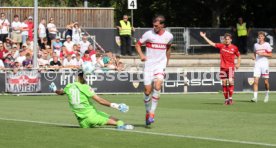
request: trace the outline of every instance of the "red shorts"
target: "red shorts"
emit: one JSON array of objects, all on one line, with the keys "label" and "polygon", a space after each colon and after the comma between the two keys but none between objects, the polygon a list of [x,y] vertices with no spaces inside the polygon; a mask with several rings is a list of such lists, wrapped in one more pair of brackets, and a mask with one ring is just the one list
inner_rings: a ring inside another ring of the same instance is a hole
[{"label": "red shorts", "polygon": [[230,79],[230,78],[234,79],[234,75],[235,69],[232,67],[228,67],[230,68],[221,68],[220,71],[220,79]]}]

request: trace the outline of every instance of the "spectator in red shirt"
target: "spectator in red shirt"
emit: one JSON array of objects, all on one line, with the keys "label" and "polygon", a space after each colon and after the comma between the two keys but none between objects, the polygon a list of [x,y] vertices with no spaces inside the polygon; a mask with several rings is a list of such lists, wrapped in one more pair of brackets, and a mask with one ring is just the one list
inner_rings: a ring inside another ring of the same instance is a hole
[{"label": "spectator in red shirt", "polygon": [[33,41],[33,31],[34,27],[33,18],[34,17],[30,16],[29,15],[27,24],[28,26],[28,30],[29,28],[28,33],[28,39],[31,41]]},{"label": "spectator in red shirt", "polygon": [[0,59],[3,60],[4,60],[4,59],[8,54],[8,49],[7,51],[4,47],[4,45],[2,41],[0,41]]},{"label": "spectator in red shirt", "polygon": [[87,52],[86,50],[82,58],[83,62],[92,62],[91,56],[89,55],[90,53],[87,49]]},{"label": "spectator in red shirt", "polygon": [[[235,45],[231,44],[232,40],[232,38],[231,34],[227,33],[224,36],[224,43],[215,43],[210,40],[206,37],[206,33],[200,32],[200,36],[209,44],[214,47],[218,48],[220,51],[221,62],[220,67],[220,78],[222,79],[223,87],[223,92],[225,99],[225,105],[230,105],[234,102],[232,102],[232,97],[234,90],[234,74],[235,68],[238,69],[240,65],[241,60],[240,55],[240,53],[238,49]],[[238,57],[238,61],[235,65],[235,57]]]}]

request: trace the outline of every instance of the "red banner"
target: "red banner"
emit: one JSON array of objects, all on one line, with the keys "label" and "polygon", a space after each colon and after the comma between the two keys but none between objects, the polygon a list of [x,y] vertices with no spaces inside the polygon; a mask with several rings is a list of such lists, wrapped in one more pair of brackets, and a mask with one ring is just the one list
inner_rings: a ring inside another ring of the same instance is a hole
[{"label": "red banner", "polygon": [[37,70],[33,70],[31,71],[19,71],[16,73],[11,73],[13,72],[7,73],[6,74],[6,92],[19,93],[23,93],[40,92],[41,90],[41,78],[40,74]]}]

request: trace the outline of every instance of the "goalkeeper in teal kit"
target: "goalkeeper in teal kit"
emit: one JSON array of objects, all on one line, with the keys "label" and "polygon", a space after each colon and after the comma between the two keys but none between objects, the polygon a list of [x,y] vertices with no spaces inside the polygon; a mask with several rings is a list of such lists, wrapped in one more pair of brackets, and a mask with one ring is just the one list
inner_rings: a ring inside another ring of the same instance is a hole
[{"label": "goalkeeper in teal kit", "polygon": [[91,98],[100,104],[106,106],[111,107],[115,109],[117,109],[122,112],[127,112],[129,108],[126,104],[121,103],[121,104],[114,103],[110,103],[110,102],[98,96],[88,84],[86,84],[86,83],[83,72],[78,73],[78,81],[76,82],[67,84],[65,88],[63,89],[57,89],[56,85],[52,82],[50,86],[49,85],[49,89],[59,95],[67,94],[68,98],[69,105],[72,111],[75,115],[76,116],[79,123],[80,127],[84,128],[88,128],[97,126],[108,125],[113,125],[117,126],[118,129],[133,129],[133,126],[124,124],[124,122],[96,109],[92,102],[90,101],[90,97]]}]

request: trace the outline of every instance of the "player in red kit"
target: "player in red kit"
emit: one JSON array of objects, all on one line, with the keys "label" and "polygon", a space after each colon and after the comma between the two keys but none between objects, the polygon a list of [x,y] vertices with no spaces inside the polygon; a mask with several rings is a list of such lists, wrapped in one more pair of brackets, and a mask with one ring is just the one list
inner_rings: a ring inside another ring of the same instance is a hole
[{"label": "player in red kit", "polygon": [[[206,37],[206,33],[202,32],[200,32],[200,36],[205,39],[206,42],[212,46],[218,48],[220,51],[220,56],[221,60],[220,67],[220,77],[222,81],[223,88],[223,92],[225,99],[225,105],[232,105],[233,101],[232,102],[232,97],[234,90],[234,74],[235,68],[238,69],[240,65],[241,60],[239,51],[237,47],[235,45],[231,44],[232,40],[232,38],[231,34],[227,33],[224,36],[224,43],[215,43]],[[237,55],[238,60],[236,64],[235,63],[235,58]]]}]

